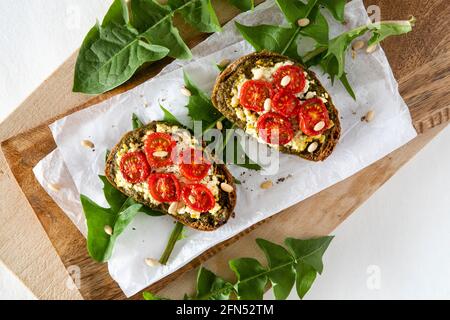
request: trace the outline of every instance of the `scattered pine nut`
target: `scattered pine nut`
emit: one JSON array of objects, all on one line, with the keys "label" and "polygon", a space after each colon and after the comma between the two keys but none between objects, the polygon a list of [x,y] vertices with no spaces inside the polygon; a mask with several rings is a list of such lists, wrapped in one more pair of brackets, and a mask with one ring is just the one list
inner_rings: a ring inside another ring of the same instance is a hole
[{"label": "scattered pine nut", "polygon": [[112,235],[113,231],[112,227],[108,225],[105,225],[104,228],[104,232],[109,235]]},{"label": "scattered pine nut", "polygon": [[308,147],[307,151],[310,153],[312,153],[317,150],[318,146],[318,143],[316,142],[312,142],[314,143],[311,143]]},{"label": "scattered pine nut", "polygon": [[268,180],[264,182],[259,186],[263,189],[268,189],[272,187],[273,186],[273,182],[270,180]]},{"label": "scattered pine nut", "polygon": [[181,89],[181,93],[184,95],[188,97],[192,96],[192,95],[191,91],[187,89],[187,88],[183,86]]},{"label": "scattered pine nut", "polygon": [[220,186],[222,190],[228,193],[234,192],[232,191],[234,190],[232,186],[227,183],[222,182]]},{"label": "scattered pine nut", "polygon": [[307,18],[302,18],[304,19],[299,19],[297,22],[300,27],[305,27],[309,25],[310,24],[310,20]]},{"label": "scattered pine nut", "polygon": [[287,75],[288,76],[284,76],[282,79],[280,84],[282,85],[280,86],[286,87],[291,81],[291,77]]},{"label": "scattered pine nut", "polygon": [[157,151],[153,152],[153,156],[161,158],[167,157],[168,153],[169,152],[165,151],[161,150],[162,151]]},{"label": "scattered pine nut", "polygon": [[82,146],[86,148],[93,149],[95,147],[94,143],[89,140],[82,140],[81,143]]},{"label": "scattered pine nut", "polygon": [[224,68],[228,66],[231,62],[231,60],[229,59],[225,59],[223,60],[218,63],[218,67],[219,66],[222,68]]},{"label": "scattered pine nut", "polygon": [[360,40],[358,40],[353,43],[352,48],[353,50],[357,51],[363,48],[365,45],[364,41]]},{"label": "scattered pine nut", "polygon": [[314,127],[314,131],[318,131],[322,130],[325,126],[325,122],[323,121],[319,121]]},{"label": "scattered pine nut", "polygon": [[372,121],[374,119],[375,113],[373,110],[369,110],[371,111],[368,111],[366,115],[362,118],[364,118],[364,121],[368,122],[368,123]]},{"label": "scattered pine nut", "polygon": [[188,198],[191,203],[195,203],[196,201],[195,197],[191,195],[188,197]]},{"label": "scattered pine nut", "polygon": [[353,49],[352,48],[351,53],[352,59],[355,60],[357,55],[357,51]]},{"label": "scattered pine nut", "polygon": [[58,192],[60,189],[60,185],[58,184],[53,183],[49,183],[48,186],[49,189],[54,192]]},{"label": "scattered pine nut", "polygon": [[146,264],[150,267],[154,267],[160,265],[160,262],[158,260],[151,258],[145,258],[145,260],[144,260]]},{"label": "scattered pine nut", "polygon": [[369,46],[368,46],[366,50],[367,53],[370,54],[374,52],[375,50],[376,52],[377,46],[378,45],[374,44]]},{"label": "scattered pine nut", "polygon": [[269,98],[267,98],[264,103],[264,111],[268,112],[269,111],[271,110],[271,99]]},{"label": "scattered pine nut", "polygon": [[223,130],[223,125],[221,121],[217,121],[216,126],[217,129],[219,130]]}]

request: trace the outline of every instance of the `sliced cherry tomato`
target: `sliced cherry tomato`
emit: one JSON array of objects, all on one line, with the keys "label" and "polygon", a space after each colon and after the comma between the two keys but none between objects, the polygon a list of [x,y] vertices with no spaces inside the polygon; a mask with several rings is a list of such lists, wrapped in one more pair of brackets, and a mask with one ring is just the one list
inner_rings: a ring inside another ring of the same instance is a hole
[{"label": "sliced cherry tomato", "polygon": [[[297,66],[293,65],[286,66],[282,66],[275,72],[273,77],[275,85],[278,89],[285,89],[289,91],[293,94],[299,93],[304,89],[306,81],[303,73],[303,69]],[[282,80],[285,76],[289,76],[290,80],[289,84],[285,86],[282,86]]]},{"label": "sliced cherry tomato", "polygon": [[207,175],[210,168],[211,164],[208,160],[204,158],[202,150],[196,149],[190,148],[192,149],[185,150],[180,153],[178,161],[181,174],[188,179],[192,181],[199,181],[203,179]]},{"label": "sliced cherry tomato", "polygon": [[207,212],[213,208],[214,208],[216,202],[214,197],[212,193],[205,185],[199,184],[191,184],[183,186],[182,195],[183,200],[189,208],[199,212]]},{"label": "sliced cherry tomato", "polygon": [[289,120],[285,117],[279,114],[273,112],[269,112],[259,117],[257,124],[258,133],[261,138],[268,143],[272,144],[276,144],[283,145],[289,142],[293,139],[294,134],[292,126]]},{"label": "sliced cherry tomato", "polygon": [[171,153],[176,144],[169,134],[165,133],[151,133],[147,138],[145,142],[145,153],[148,161],[151,167],[163,167],[172,164]]},{"label": "sliced cherry tomato", "polygon": [[146,179],[150,172],[150,168],[148,164],[144,153],[139,151],[135,152],[130,152],[125,154],[122,158],[120,164],[120,170],[122,174],[126,181],[130,183],[137,183],[142,182]]},{"label": "sliced cherry tomato", "polygon": [[[309,136],[316,136],[321,134],[326,131],[330,123],[328,111],[325,105],[321,99],[317,98],[313,98],[305,101],[300,108],[299,116],[299,120],[300,128],[302,132]],[[322,129],[316,131],[314,129],[319,122],[323,121],[324,125]]]},{"label": "sliced cherry tomato", "polygon": [[289,91],[284,89],[277,92],[272,98],[272,109],[276,112],[287,117],[290,117],[298,113],[299,102],[298,98]]},{"label": "sliced cherry tomato", "polygon": [[272,87],[270,83],[265,81],[259,80],[249,80],[242,85],[240,92],[240,104],[245,108],[254,111],[259,112],[264,110],[264,103],[266,99],[271,97],[272,93]]},{"label": "sliced cherry tomato", "polygon": [[149,176],[148,183],[149,191],[152,197],[156,200],[160,202],[172,202],[179,201],[180,197],[180,185],[178,180],[174,174],[154,173]]}]

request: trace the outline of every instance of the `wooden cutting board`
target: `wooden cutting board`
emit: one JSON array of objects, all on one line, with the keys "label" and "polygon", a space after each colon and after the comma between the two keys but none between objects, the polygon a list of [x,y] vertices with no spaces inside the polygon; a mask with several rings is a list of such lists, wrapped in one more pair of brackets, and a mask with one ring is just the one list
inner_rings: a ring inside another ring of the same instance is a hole
[{"label": "wooden cutting board", "polygon": [[[151,286],[148,290],[155,292],[160,290],[169,297],[179,297],[194,284],[194,275],[192,270],[205,261],[208,267],[226,276],[231,276],[225,266],[228,259],[240,256],[260,256],[253,241],[257,236],[280,242],[285,236],[304,237],[328,234],[360,205],[444,127],[449,118],[449,95],[450,45],[449,25],[450,9],[444,0],[428,1],[426,6],[422,1],[365,1],[365,5],[376,4],[380,6],[383,19],[405,19],[412,14],[419,20],[413,33],[386,41],[383,45],[400,86],[400,91],[410,108],[415,128],[422,134],[412,142],[348,179],[318,194],[247,230],[235,237],[212,248],[176,272]],[[48,102],[61,103],[58,114],[50,117],[38,126],[10,138],[1,143],[2,151],[13,175],[40,221],[66,268],[76,265],[81,268],[81,295],[87,299],[116,299],[125,297],[119,287],[110,277],[105,264],[94,263],[87,254],[85,240],[76,228],[36,181],[31,169],[44,157],[56,147],[47,125],[60,117],[92,105],[135,86],[157,74],[169,59],[146,68],[127,84],[109,93],[94,97],[71,93],[71,82],[76,55],[75,54],[23,104],[35,110],[51,108]],[[214,1],[222,23],[239,13],[224,1]],[[204,39],[206,35],[199,35],[183,25],[184,36],[191,47]],[[132,298],[141,298],[140,293]],[[170,283],[177,278],[176,285]]]}]

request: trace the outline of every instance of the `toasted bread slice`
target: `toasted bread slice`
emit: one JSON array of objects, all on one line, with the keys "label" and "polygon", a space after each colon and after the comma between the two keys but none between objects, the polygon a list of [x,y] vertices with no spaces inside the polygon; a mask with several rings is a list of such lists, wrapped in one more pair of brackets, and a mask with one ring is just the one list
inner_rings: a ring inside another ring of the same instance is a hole
[{"label": "toasted bread slice", "polygon": [[[170,203],[159,203],[153,199],[148,191],[148,184],[145,182],[138,184],[130,184],[124,180],[120,170],[120,159],[128,150],[139,151],[143,151],[146,134],[153,132],[169,132],[175,136],[179,132],[185,136],[190,134],[185,128],[181,128],[161,121],[155,121],[143,127],[127,133],[111,151],[106,162],[105,174],[110,183],[125,195],[132,198],[136,201],[153,209],[169,215],[183,224],[192,228],[204,231],[211,231],[215,230],[226,223],[231,216],[234,216],[234,210],[236,203],[236,189],[233,177],[224,164],[214,164],[213,162],[211,171],[205,179],[216,182],[208,185],[209,190],[215,189],[213,193],[216,201],[216,207],[213,211],[200,213],[194,212],[187,207],[183,207],[183,202],[180,203],[181,209],[178,213],[168,214]],[[233,187],[233,192],[224,192],[220,186],[224,182]],[[180,177],[181,184],[183,178],[175,171],[171,172]],[[182,211],[187,208],[189,211]]]},{"label": "toasted bread slice", "polygon": [[[215,107],[227,118],[243,130],[257,138],[257,133],[250,129],[255,126],[249,123],[250,119],[259,118],[258,113],[245,110],[239,103],[238,97],[239,87],[245,81],[253,79],[254,75],[251,69],[258,68],[275,68],[281,64],[286,63],[297,65],[304,70],[309,88],[300,99],[304,100],[309,92],[322,99],[329,113],[330,125],[320,136],[310,137],[303,135],[297,125],[297,134],[293,141],[288,145],[281,145],[277,148],[282,152],[291,154],[295,154],[305,159],[313,161],[323,161],[331,154],[339,139],[341,130],[338,111],[334,105],[330,96],[319,81],[314,72],[308,70],[301,64],[285,56],[267,51],[253,53],[243,57],[228,66],[219,76],[216,82],[212,95],[212,101]],[[309,147],[312,143],[316,144],[310,148]],[[313,150],[316,145],[318,147]]]}]

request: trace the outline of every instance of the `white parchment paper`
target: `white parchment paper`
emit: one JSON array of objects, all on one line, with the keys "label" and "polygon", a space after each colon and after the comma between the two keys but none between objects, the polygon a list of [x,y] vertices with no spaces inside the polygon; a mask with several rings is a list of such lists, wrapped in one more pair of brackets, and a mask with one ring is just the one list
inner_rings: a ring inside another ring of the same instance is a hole
[{"label": "white parchment paper", "polygon": [[[118,239],[108,266],[110,274],[118,283],[127,296],[132,295],[181,267],[212,246],[229,238],[252,225],[352,175],[406,143],[416,136],[407,107],[398,92],[397,85],[384,52],[380,49],[370,55],[361,52],[355,60],[347,58],[346,71],[357,96],[356,103],[340,84],[331,85],[330,80],[315,69],[322,83],[329,91],[341,115],[342,137],[333,154],[324,163],[314,163],[288,155],[280,155],[280,168],[276,174],[264,177],[267,172],[249,174],[246,170],[231,166],[232,173],[245,183],[238,186],[238,201],[236,209],[236,217],[218,230],[210,233],[187,230],[187,238],[177,243],[168,265],[150,268],[143,262],[146,257],[160,258],[174,221],[169,217],[149,217],[143,214],[138,216]],[[103,174],[105,150],[113,147],[124,133],[131,130],[131,116],[134,111],[145,121],[162,119],[162,113],[158,107],[159,102],[182,120],[187,121],[187,98],[180,94],[180,88],[183,84],[182,68],[188,72],[196,83],[205,91],[210,92],[218,73],[215,64],[225,58],[234,59],[251,52],[252,48],[238,36],[233,22],[224,27],[224,32],[212,36],[193,50],[195,57],[191,62],[176,61],[164,69],[160,75],[129,91],[99,104],[70,115],[53,123],[50,127],[58,148],[38,164],[34,170],[38,180],[85,236],[86,232],[85,221],[78,198],[81,192],[101,204],[107,206],[102,193],[102,186],[97,174]],[[241,14],[236,20],[246,24],[271,23],[283,23],[283,16],[272,1],[267,1],[253,12]],[[349,23],[345,26],[331,22],[331,35],[336,35],[350,28],[367,23],[368,17],[361,0],[354,0],[346,5],[346,19]],[[273,181],[290,176],[282,183],[276,184],[269,190],[263,190],[258,186],[267,178]],[[376,115],[371,123],[362,122],[361,118],[369,110],[374,110]],[[91,151],[81,146],[80,141],[85,139],[95,142],[95,150]],[[50,191],[47,183],[58,183],[64,187],[60,192]]]}]

